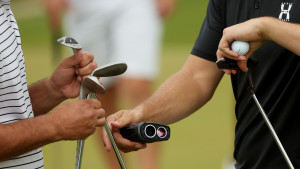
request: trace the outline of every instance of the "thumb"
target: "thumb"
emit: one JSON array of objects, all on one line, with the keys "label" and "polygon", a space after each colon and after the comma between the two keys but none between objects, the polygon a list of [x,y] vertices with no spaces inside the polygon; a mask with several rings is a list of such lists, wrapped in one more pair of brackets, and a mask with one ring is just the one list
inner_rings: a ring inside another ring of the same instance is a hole
[{"label": "thumb", "polygon": [[77,66],[82,62],[83,58],[83,54],[84,54],[82,50],[77,49],[73,49],[74,53],[75,54],[67,58],[66,59],[65,65],[66,63],[68,66],[69,67],[73,67]]},{"label": "thumb", "polygon": [[112,121],[111,124],[112,127],[112,131],[116,131],[122,128],[123,127],[125,126],[123,125],[119,122],[117,121]]}]

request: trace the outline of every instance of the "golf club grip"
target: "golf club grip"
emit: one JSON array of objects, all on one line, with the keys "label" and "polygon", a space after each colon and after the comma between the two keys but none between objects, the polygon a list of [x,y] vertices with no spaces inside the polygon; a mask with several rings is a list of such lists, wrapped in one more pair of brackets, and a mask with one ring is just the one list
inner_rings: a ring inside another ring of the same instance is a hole
[{"label": "golf club grip", "polygon": [[[238,61],[234,60],[224,57],[225,58],[222,58],[216,61],[216,63],[219,69],[232,69],[236,70],[239,69],[238,64],[237,66],[237,62]],[[247,66],[249,67],[253,67],[256,66],[258,62],[255,60],[251,58],[249,58],[247,62]]]},{"label": "golf club grip", "polygon": [[169,139],[170,137],[170,127],[160,124],[156,123],[142,122],[135,125],[131,125],[120,129],[120,132],[123,137],[129,140],[137,142],[145,143],[149,143],[161,141],[165,141]]}]

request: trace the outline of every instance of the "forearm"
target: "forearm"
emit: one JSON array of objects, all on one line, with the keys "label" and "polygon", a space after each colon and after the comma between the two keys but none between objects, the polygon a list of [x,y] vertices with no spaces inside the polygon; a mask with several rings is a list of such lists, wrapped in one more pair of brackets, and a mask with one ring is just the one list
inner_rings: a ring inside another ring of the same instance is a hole
[{"label": "forearm", "polygon": [[263,17],[260,22],[261,22],[261,29],[266,40],[270,40],[275,42],[285,48],[300,56],[300,50],[299,46],[300,42],[300,24],[291,23],[282,21],[278,19],[269,17]]},{"label": "forearm", "polygon": [[188,116],[194,112],[210,100],[223,74],[217,69],[215,63],[199,58],[195,56],[190,56],[187,62],[184,66],[181,71],[172,76],[165,82],[161,86],[152,96],[139,106],[135,109],[140,109],[141,115],[138,121],[147,121],[156,122],[160,123],[167,124],[173,123],[182,119]]},{"label": "forearm", "polygon": [[28,119],[13,123],[7,124],[0,124],[0,145],[1,149],[0,154],[0,161],[7,160],[35,149],[41,147],[46,144],[56,141],[60,139],[56,133],[57,130],[55,128],[51,123],[52,120],[50,115],[41,116],[34,118]]},{"label": "forearm", "polygon": [[53,108],[66,99],[63,95],[56,91],[59,91],[54,89],[49,81],[49,78],[46,78],[29,86],[29,92],[31,101],[35,116],[36,116],[47,113],[48,112]]}]

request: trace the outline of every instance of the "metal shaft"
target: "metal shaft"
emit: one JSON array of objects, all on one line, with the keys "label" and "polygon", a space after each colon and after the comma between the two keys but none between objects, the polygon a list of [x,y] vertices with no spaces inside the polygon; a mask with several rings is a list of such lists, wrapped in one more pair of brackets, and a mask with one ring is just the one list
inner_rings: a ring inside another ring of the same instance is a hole
[{"label": "metal shaft", "polygon": [[[84,144],[84,140],[77,140],[76,151],[76,158],[75,165],[75,169],[81,169],[82,158],[83,154]],[[83,92],[84,93],[82,86],[80,89],[80,95],[79,99],[85,99],[84,96]]]},{"label": "metal shaft", "polygon": [[104,125],[107,134],[108,134],[109,139],[114,150],[116,156],[118,160],[119,164],[121,168],[122,169],[126,169],[126,167],[122,157],[119,151],[114,139],[108,124],[105,118],[105,127]]},{"label": "metal shaft", "polygon": [[76,154],[76,158],[75,169],[80,169],[81,167],[83,153],[84,145],[84,140],[77,140],[77,145]]},{"label": "metal shaft", "polygon": [[[122,169],[126,169],[126,166],[123,159],[117,146],[112,134],[108,124],[105,118],[105,123],[104,127],[107,134],[109,138],[111,144],[113,148],[113,149],[118,161],[121,168]],[[92,98],[97,99],[96,94],[94,93],[90,93],[88,96],[88,98]]]},{"label": "metal shaft", "polygon": [[258,99],[257,99],[255,94],[254,93],[252,94],[251,95],[255,102],[260,112],[272,135],[282,154],[290,169],[294,169],[294,167],[289,158],[285,150],[274,129],[267,116],[259,102]]}]

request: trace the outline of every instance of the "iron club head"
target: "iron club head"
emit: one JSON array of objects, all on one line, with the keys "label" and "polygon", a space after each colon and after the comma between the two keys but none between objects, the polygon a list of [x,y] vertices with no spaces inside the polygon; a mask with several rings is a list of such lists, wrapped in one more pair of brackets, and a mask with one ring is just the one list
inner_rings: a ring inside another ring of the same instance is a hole
[{"label": "iron club head", "polygon": [[78,49],[82,49],[82,47],[74,38],[70,37],[63,37],[61,38],[56,41],[64,45],[73,49],[73,50]]},{"label": "iron club head", "polygon": [[93,76],[88,76],[84,78],[81,84],[80,93],[80,97],[78,98],[82,99],[86,99],[88,95],[88,94],[92,93],[101,94],[105,94],[106,90],[105,89],[99,82],[97,78]]},{"label": "iron club head", "polygon": [[101,77],[105,77],[116,76],[124,73],[127,69],[127,64],[122,62],[116,62],[118,63],[113,63],[105,65],[96,69],[92,72],[91,76]]}]

